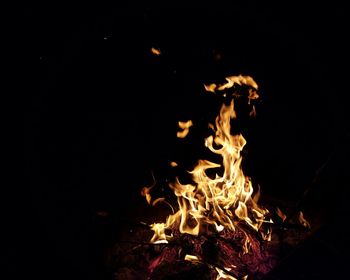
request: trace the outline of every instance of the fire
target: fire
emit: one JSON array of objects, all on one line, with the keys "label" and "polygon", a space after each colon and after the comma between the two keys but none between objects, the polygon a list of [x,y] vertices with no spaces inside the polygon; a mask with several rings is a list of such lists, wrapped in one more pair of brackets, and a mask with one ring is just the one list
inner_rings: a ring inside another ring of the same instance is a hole
[{"label": "fire", "polygon": [[[232,268],[237,269],[235,261],[237,257],[249,256],[253,254],[255,259],[259,262],[263,259],[264,253],[261,249],[259,240],[271,241],[271,230],[269,224],[273,223],[268,210],[258,204],[260,193],[260,186],[254,191],[251,178],[245,175],[242,169],[242,152],[247,142],[242,134],[231,134],[231,125],[237,117],[234,98],[239,98],[245,96],[251,109],[249,114],[252,118],[256,116],[256,107],[250,102],[258,97],[258,85],[251,77],[239,75],[226,78],[226,83],[220,85],[212,84],[203,86],[208,92],[219,93],[227,100],[227,96],[232,96],[231,101],[223,103],[215,122],[207,124],[211,135],[204,140],[205,147],[212,153],[218,156],[221,162],[214,162],[204,159],[198,160],[193,169],[188,171],[192,178],[191,183],[183,183],[178,177],[168,185],[177,199],[177,206],[173,207],[165,198],[152,199],[151,190],[155,186],[155,182],[149,187],[144,187],[141,192],[149,204],[153,206],[158,203],[166,203],[173,212],[167,216],[166,221],[149,225],[153,233],[150,243],[175,243],[183,238],[194,238],[198,236],[191,244],[201,247],[200,243],[211,236],[232,239],[239,246],[237,250],[221,239],[222,255],[230,260],[222,260],[223,266],[207,262],[201,250],[195,250],[186,254],[184,260],[194,263],[204,263],[216,272],[216,279],[246,279],[247,275],[231,272]],[[181,131],[177,132],[177,138],[185,138],[193,125],[192,120],[177,123]],[[171,161],[169,166],[178,167],[178,163]],[[301,214],[300,221],[306,225],[306,221]],[[279,210],[278,214],[282,218],[283,213]],[[236,90],[238,85],[244,90]],[[168,253],[173,251],[170,246]],[[267,269],[262,266],[262,270]]]},{"label": "fire", "polygon": [[192,125],[193,127],[193,124],[191,120],[190,120],[186,122],[182,122],[180,121],[179,120],[178,125],[180,129],[181,127],[182,131],[177,132],[177,137],[180,138],[185,138],[189,132],[189,129]]},{"label": "fire", "polygon": [[216,280],[228,279],[231,280],[236,280],[238,279],[234,277],[230,275],[229,275],[222,270],[216,267],[217,268],[215,268],[218,273]]},{"label": "fire", "polygon": [[184,259],[187,261],[196,262],[200,261],[198,260],[200,259],[196,256],[188,254],[186,254]]},{"label": "fire", "polygon": [[283,222],[286,220],[287,216],[277,207],[276,211],[277,215],[281,218]]},{"label": "fire", "polygon": [[152,46],[151,51],[153,54],[158,56],[162,54],[161,53],[160,49],[158,49],[153,47]]},{"label": "fire", "polygon": [[[164,223],[155,223],[149,226],[154,233],[151,239],[151,243],[167,243],[174,238],[174,232],[196,236],[203,234],[219,233],[225,230],[243,232],[242,254],[248,253],[251,241],[251,232],[258,234],[265,240],[269,241],[271,237],[271,229],[261,226],[265,223],[273,223],[268,217],[268,210],[258,205],[260,190],[254,193],[252,179],[245,175],[242,169],[242,158],[241,153],[247,143],[242,134],[231,135],[231,121],[237,117],[233,98],[229,104],[223,104],[218,115],[215,120],[215,125],[209,124],[212,134],[205,139],[205,147],[215,154],[219,155],[222,160],[219,164],[206,160],[199,159],[193,170],[188,172],[192,175],[192,183],[188,184],[181,183],[179,178],[169,184],[177,199],[177,211],[169,215]],[[235,84],[248,86],[248,102],[259,97],[257,93],[258,86],[251,77],[239,75],[226,78],[227,83],[220,85],[212,84],[204,87],[207,91],[214,92],[233,88]],[[193,125],[192,121],[177,123],[182,130],[176,136],[183,139],[189,133],[189,128]],[[236,279],[219,268],[215,268],[218,274],[218,279]],[[151,205],[150,188],[143,188],[143,194]],[[198,260],[197,256],[186,256],[189,261]],[[251,115],[256,116],[254,104]],[[175,162],[171,166],[178,166]],[[207,174],[212,174],[215,170],[215,176]],[[167,202],[162,198],[162,202]]]},{"label": "fire", "polygon": [[252,99],[256,99],[260,96],[255,92],[258,90],[258,86],[256,82],[249,76],[244,76],[241,75],[237,76],[231,76],[224,79],[226,79],[226,83],[219,85],[215,84],[215,83],[208,85],[204,85],[204,86],[206,90],[207,91],[215,93],[216,89],[218,91],[222,91],[226,89],[232,88],[235,84],[242,85],[246,85],[250,86],[248,99],[250,100]]},{"label": "fire", "polygon": [[150,193],[151,189],[155,186],[156,182],[155,178],[154,177],[153,172],[152,174],[153,182],[151,186],[149,187],[143,187],[141,191],[141,195],[144,196],[145,196],[146,200],[149,203],[147,204],[151,204],[151,197]]},{"label": "fire", "polygon": [[301,212],[300,210],[298,219],[301,225],[309,229],[311,228],[310,224],[304,217],[304,215],[302,211]]}]

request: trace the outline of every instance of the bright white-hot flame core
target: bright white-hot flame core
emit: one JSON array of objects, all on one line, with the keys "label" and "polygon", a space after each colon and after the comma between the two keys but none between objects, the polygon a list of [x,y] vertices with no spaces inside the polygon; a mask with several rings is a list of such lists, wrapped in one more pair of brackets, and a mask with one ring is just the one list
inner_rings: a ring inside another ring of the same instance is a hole
[{"label": "bright white-hot flame core", "polygon": [[216,267],[215,268],[218,273],[216,280],[228,279],[231,280],[236,280],[238,279],[234,277],[230,275],[229,275],[222,270]]},{"label": "bright white-hot flame core", "polygon": [[[242,159],[241,153],[246,143],[245,138],[240,134],[231,136],[231,120],[236,118],[233,99],[229,105],[223,104],[214,124],[210,126],[214,133],[205,140],[205,146],[213,153],[220,155],[222,159],[221,165],[207,160],[200,160],[191,172],[193,183],[189,184],[181,184],[178,178],[174,182],[169,184],[177,198],[178,211],[168,216],[165,223],[152,224],[151,229],[155,232],[150,242],[165,242],[171,239],[172,235],[167,235],[164,231],[178,229],[182,234],[198,235],[208,230],[220,232],[225,229],[235,231],[242,223],[258,233],[263,223],[270,222],[265,219],[268,211],[257,204],[258,193],[254,198],[251,179],[245,176],[241,167]],[[245,76],[227,77],[227,84],[219,86],[214,85],[206,86],[207,91],[222,90],[231,87],[234,83],[250,85],[254,90],[249,92],[248,100],[259,97],[256,93],[257,85],[251,77]],[[218,169],[221,175],[216,174],[214,178],[209,177],[207,173],[208,169]],[[249,236],[246,232],[246,238],[243,249],[245,253],[249,251]],[[180,127],[186,131],[191,126],[193,122],[179,123]],[[268,234],[261,232],[263,239],[269,240]]]}]

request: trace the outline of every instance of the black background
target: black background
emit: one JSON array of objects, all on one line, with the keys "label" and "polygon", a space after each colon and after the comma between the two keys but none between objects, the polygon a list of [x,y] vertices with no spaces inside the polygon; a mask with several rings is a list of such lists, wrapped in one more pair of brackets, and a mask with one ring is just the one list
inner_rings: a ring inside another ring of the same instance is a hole
[{"label": "black background", "polygon": [[[258,105],[257,118],[241,128],[248,142],[245,154],[246,171],[262,188],[263,193],[287,201],[296,201],[317,170],[333,152],[334,154],[322,176],[322,182],[314,193],[315,209],[329,207],[341,214],[345,207],[336,210],[341,200],[345,201],[348,184],[347,110],[346,41],[345,9],[341,6],[304,7],[233,4],[204,7],[179,7],[167,8],[155,7],[122,8],[94,6],[26,8],[23,26],[23,42],[34,46],[33,53],[40,70],[35,75],[39,82],[38,87],[25,95],[24,134],[24,156],[26,185],[18,190],[15,207],[16,218],[11,225],[14,230],[14,241],[10,249],[10,269],[13,276],[28,275],[45,279],[101,279],[99,249],[102,237],[97,242],[94,221],[97,212],[106,211],[118,221],[143,203],[139,189],[151,181],[151,169],[162,181],[166,175],[168,161],[175,160],[189,168],[203,153],[200,124],[204,125],[216,115],[222,100],[204,93],[203,83],[220,82],[225,76],[242,74],[252,76],[260,87],[261,101]],[[177,121],[191,119],[197,124],[185,140],[176,139]],[[162,56],[155,56],[149,50],[153,47],[160,48]]]}]

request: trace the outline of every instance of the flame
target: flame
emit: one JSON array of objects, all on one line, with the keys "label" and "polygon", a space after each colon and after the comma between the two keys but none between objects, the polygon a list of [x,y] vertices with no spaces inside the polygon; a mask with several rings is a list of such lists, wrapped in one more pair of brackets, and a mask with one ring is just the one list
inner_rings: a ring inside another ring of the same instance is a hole
[{"label": "flame", "polygon": [[215,268],[218,273],[216,279],[216,280],[227,279],[232,280],[236,280],[238,279],[226,273],[221,269],[217,267],[215,267]]},{"label": "flame", "polygon": [[183,130],[179,132],[177,132],[177,137],[180,138],[185,138],[189,132],[189,129],[192,125],[193,127],[193,124],[191,120],[190,120],[186,122],[182,122],[180,121],[178,122],[178,126]]},{"label": "flame", "polygon": [[150,190],[153,188],[151,187],[144,187],[141,191],[141,195],[144,196],[145,196],[146,200],[149,203],[147,204],[151,204],[151,199]]},{"label": "flame", "polygon": [[300,210],[298,219],[302,226],[307,227],[305,228],[311,229],[311,225],[310,224],[304,217],[304,215],[302,211],[301,212]]},{"label": "flame", "polygon": [[152,46],[151,51],[152,53],[158,56],[162,54],[161,53],[160,49],[157,49],[153,47]]},{"label": "flame", "polygon": [[[250,101],[254,99],[258,99],[259,97],[259,96],[256,92],[255,90],[249,89],[249,93],[248,98],[249,102],[248,100],[248,104],[250,104]],[[257,86],[256,89],[255,87],[253,87],[257,90]]]},{"label": "flame", "polygon": [[188,254],[186,254],[184,258],[186,261],[197,262],[199,262],[199,258],[196,256]]},{"label": "flame", "polygon": [[[272,223],[272,220],[267,221],[265,217],[269,210],[260,207],[257,203],[259,196],[259,191],[253,198],[253,189],[251,179],[245,176],[241,167],[242,160],[241,152],[247,142],[241,134],[235,135],[230,135],[231,125],[231,119],[237,118],[234,109],[234,100],[229,105],[223,104],[219,114],[215,121],[214,134],[205,139],[205,146],[212,152],[222,157],[222,164],[218,164],[207,160],[199,160],[193,170],[189,172],[192,176],[193,184],[182,184],[177,177],[175,182],[169,184],[177,198],[178,208],[177,212],[168,216],[165,223],[155,224],[151,225],[151,229],[155,232],[150,242],[166,242],[173,236],[165,234],[166,229],[173,230],[177,228],[182,234],[199,235],[201,232],[206,231],[210,228],[214,231],[220,232],[225,228],[233,231],[243,223],[258,233],[262,223]],[[214,179],[208,176],[206,172],[210,169],[217,169],[222,168],[222,175],[216,174]],[[192,121],[186,122],[179,122],[179,126],[184,129],[181,135],[189,133],[183,133],[192,125]],[[244,253],[249,252],[249,235],[245,234],[246,236],[243,248]],[[271,236],[271,232],[264,233],[260,232],[264,239],[269,240]],[[244,80],[252,83],[252,79],[246,79]]]},{"label": "flame", "polygon": [[[241,154],[247,142],[241,134],[231,135],[231,121],[237,117],[234,108],[234,99],[228,104],[223,104],[214,123],[208,123],[211,135],[204,140],[205,147],[211,152],[222,158],[220,163],[212,162],[201,158],[189,173],[192,177],[192,183],[183,184],[178,177],[168,185],[175,195],[177,200],[177,211],[163,198],[159,198],[153,201],[150,192],[155,183],[150,187],[143,187],[142,192],[149,204],[167,203],[173,212],[167,216],[165,223],[151,223],[150,228],[153,232],[150,243],[170,243],[178,233],[196,236],[203,234],[216,233],[226,230],[235,232],[238,228],[238,233],[243,236],[241,249],[243,254],[248,253],[250,249],[255,247],[254,238],[251,233],[260,234],[263,240],[270,241],[272,232],[268,226],[261,227],[266,223],[274,223],[268,216],[268,210],[258,205],[260,194],[260,185],[254,193],[251,178],[245,175],[242,169],[242,158]],[[205,89],[210,92],[224,91],[237,85],[247,85],[248,99],[248,104],[259,97],[257,93],[258,86],[251,77],[239,75],[226,78],[226,83],[221,85],[212,84],[205,85]],[[217,271],[216,280],[223,279],[237,280],[230,272],[232,268],[217,267],[212,264],[208,264]],[[177,132],[177,138],[186,138],[193,123],[189,120],[185,122],[178,122],[178,126],[182,131]],[[184,260],[196,263],[202,262],[201,258],[193,255],[186,254]],[[299,219],[304,225],[308,225],[301,212]],[[277,213],[284,221],[285,215],[277,207]],[[256,111],[254,104],[249,116],[256,116]],[[177,167],[177,162],[170,162],[171,167]],[[232,97],[239,97],[238,93],[234,91]],[[247,279],[247,275],[242,278]]]},{"label": "flame", "polygon": [[213,83],[214,84],[207,85],[209,86],[205,85],[204,86],[206,90],[206,91],[215,93],[215,88],[216,90],[217,85]]},{"label": "flame", "polygon": [[256,117],[256,111],[255,106],[254,104],[250,113],[249,112],[250,117]]},{"label": "flame", "polygon": [[[226,77],[226,83],[219,85],[218,85],[214,83],[208,85],[204,85],[205,90],[208,92],[216,93],[216,91],[223,91],[227,89],[233,88],[236,85],[241,85],[239,86],[245,85],[250,87],[248,90],[248,104],[250,104],[251,100],[258,99],[259,95],[257,94],[258,86],[256,82],[254,81],[252,77],[248,76],[247,76],[237,75],[239,76],[234,76]],[[250,114],[251,117],[256,117],[256,112],[254,104]],[[234,96],[238,97],[242,96],[236,92],[234,92]],[[222,92],[223,96],[226,97],[226,92]]]},{"label": "flame", "polygon": [[156,182],[153,172],[152,171],[152,176],[153,182],[150,187],[143,187],[141,191],[141,195],[144,196],[145,196],[146,200],[149,203],[147,204],[151,204],[151,197],[150,193],[151,189],[155,186]]},{"label": "flame", "polygon": [[277,214],[282,220],[284,222],[287,217],[277,206],[276,212]]},{"label": "flame", "polygon": [[[254,81],[252,77],[248,76],[237,75],[239,76],[234,76],[226,77],[226,83],[225,83],[221,85],[217,85],[213,83],[207,86],[205,84],[204,86],[207,91],[214,92],[217,90],[221,91],[228,88],[232,88],[235,84],[242,85],[246,85],[252,87],[253,89],[258,90],[258,86],[256,82]],[[252,99],[256,99],[259,97],[257,93],[255,91],[251,90],[249,91],[249,95]]]},{"label": "flame", "polygon": [[[212,265],[209,266],[212,266],[217,272],[216,280],[227,279],[233,280],[237,280],[238,279],[228,274],[228,273],[224,271],[230,271],[233,269],[229,267],[224,267],[224,270]],[[203,262],[201,260],[201,259],[196,256],[188,254],[186,254],[184,258],[184,260],[194,263],[194,264]],[[247,279],[247,275],[242,278],[245,280]],[[235,267],[234,265],[233,267]]]}]

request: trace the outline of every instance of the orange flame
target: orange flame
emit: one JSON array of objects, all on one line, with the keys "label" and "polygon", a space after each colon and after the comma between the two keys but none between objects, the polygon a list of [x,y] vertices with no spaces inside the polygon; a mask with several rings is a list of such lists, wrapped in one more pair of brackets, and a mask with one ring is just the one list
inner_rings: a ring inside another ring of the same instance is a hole
[{"label": "orange flame", "polygon": [[191,120],[190,120],[186,122],[182,122],[180,121],[178,122],[178,126],[183,130],[179,132],[177,132],[177,137],[180,138],[185,138],[189,132],[189,129],[192,125],[193,127],[193,124]]},{"label": "orange flame", "polygon": [[[182,184],[177,177],[175,182],[168,184],[176,196],[179,210],[175,213],[168,216],[165,223],[152,224],[151,228],[154,232],[151,242],[157,243],[162,242],[167,242],[173,237],[164,233],[168,230],[178,228],[180,232],[198,236],[198,235],[209,228],[220,233],[224,228],[234,231],[242,222],[255,231],[260,233],[265,240],[270,240],[271,232],[264,233],[259,231],[263,223],[272,223],[271,219],[267,221],[265,217],[269,211],[257,205],[259,192],[253,198],[253,189],[251,179],[245,176],[241,168],[242,159],[241,154],[246,142],[242,135],[231,135],[231,119],[237,118],[234,109],[234,100],[228,105],[223,104],[214,126],[210,125],[215,134],[205,139],[205,146],[212,152],[222,157],[222,164],[213,163],[207,160],[200,160],[191,172],[194,184]],[[219,87],[219,89],[231,87],[233,83],[248,84],[257,89],[256,85],[252,78],[245,76],[227,78],[228,83]],[[179,133],[177,137],[185,137],[192,122],[179,122],[179,127],[185,130]],[[216,173],[215,178],[209,177],[206,172],[209,169],[218,169],[223,169],[222,175]],[[245,254],[249,251],[249,237],[246,233],[246,239],[243,248]]]},{"label": "orange flame", "polygon": [[[258,90],[258,86],[256,82],[249,76],[244,76],[241,75],[237,76],[232,76],[224,78],[228,81],[224,84],[220,85],[219,86],[214,83],[207,86],[205,84],[204,86],[207,91],[215,92],[215,90],[217,90],[221,91],[228,88],[232,88],[235,84],[242,85],[246,85],[250,86],[256,90]],[[258,98],[258,96],[256,92],[252,91],[248,93],[251,95],[252,99],[254,99]]]},{"label": "orange flame", "polygon": [[[258,99],[259,95],[257,94],[258,86],[256,82],[250,76],[246,76],[238,75],[239,76],[234,76],[226,77],[226,83],[219,85],[218,85],[214,83],[208,85],[204,85],[205,90],[209,92],[216,93],[216,91],[223,91],[230,88],[234,87],[234,85],[245,85],[250,87],[248,91],[248,104],[250,104],[251,100]],[[255,116],[256,112],[254,106],[251,113],[251,116]],[[224,91],[223,96],[226,97],[226,93]],[[239,96],[236,92],[234,96]]]},{"label": "orange flame", "polygon": [[161,53],[160,49],[157,49],[153,47],[152,46],[151,51],[152,53],[158,56],[162,54]]},{"label": "orange flame", "polygon": [[302,211],[301,212],[300,210],[298,219],[301,225],[309,229],[311,229],[310,223],[304,218],[304,215]]},{"label": "orange flame", "polygon": [[151,189],[155,186],[156,182],[155,178],[154,177],[153,172],[152,174],[153,182],[151,186],[149,187],[143,187],[141,191],[141,195],[144,196],[145,196],[146,200],[149,203],[147,204],[151,204],[151,197],[150,193]]},{"label": "orange flame", "polygon": [[256,117],[256,111],[255,106],[254,104],[250,113],[249,112],[250,117]]},{"label": "orange flame", "polygon": [[287,217],[277,206],[276,212],[277,214],[282,220],[284,222]]},{"label": "orange flame", "polygon": [[207,85],[209,86],[205,85],[204,86],[206,90],[206,91],[215,93],[215,90],[217,86],[215,85],[217,84],[212,83],[214,84]]}]

